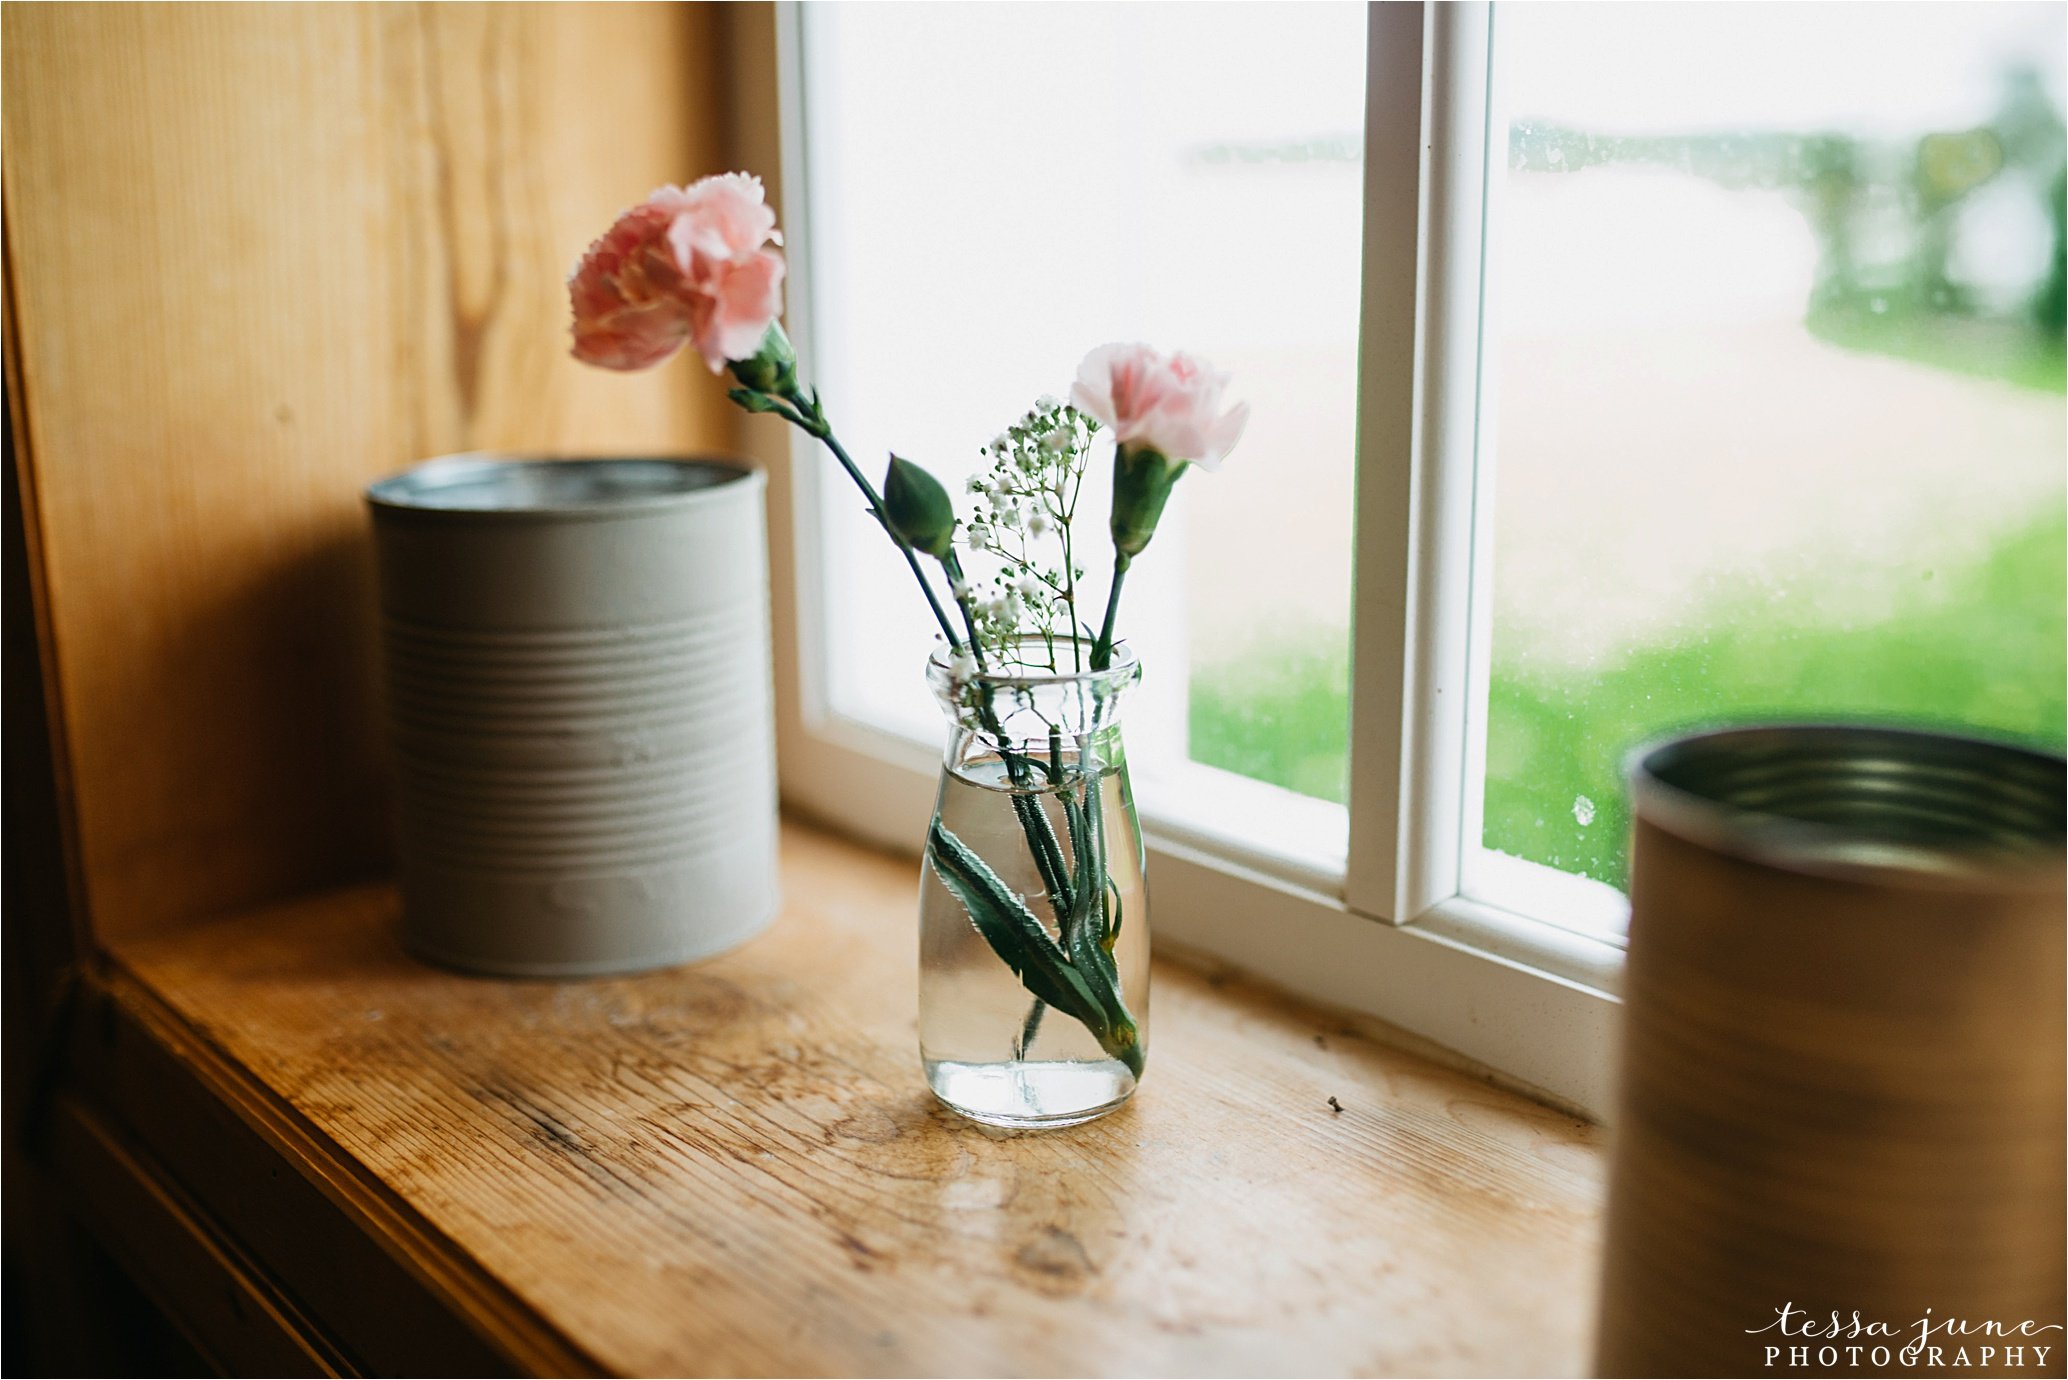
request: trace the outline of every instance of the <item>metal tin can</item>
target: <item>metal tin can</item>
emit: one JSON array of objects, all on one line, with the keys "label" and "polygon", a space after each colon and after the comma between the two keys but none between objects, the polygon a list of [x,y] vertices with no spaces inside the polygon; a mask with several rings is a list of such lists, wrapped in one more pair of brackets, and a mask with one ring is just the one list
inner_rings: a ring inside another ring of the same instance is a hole
[{"label": "metal tin can", "polygon": [[2046,1327],[2064,1322],[2064,1045],[2064,766],[2060,757],[1999,743],[1874,726],[1740,728],[1683,738],[1634,754],[1629,772],[1635,819],[1621,1091],[1615,1122],[1597,1365],[1602,1375],[1899,1374],[1942,1369],[1902,1349],[1946,1319]]},{"label": "metal tin can", "polygon": [[776,909],[776,794],[763,475],[741,466],[709,459],[541,459],[466,454],[431,461],[366,490],[376,532],[388,721],[395,774],[404,939],[421,956],[455,968],[506,975],[563,977],[646,970],[709,956],[763,930]]}]

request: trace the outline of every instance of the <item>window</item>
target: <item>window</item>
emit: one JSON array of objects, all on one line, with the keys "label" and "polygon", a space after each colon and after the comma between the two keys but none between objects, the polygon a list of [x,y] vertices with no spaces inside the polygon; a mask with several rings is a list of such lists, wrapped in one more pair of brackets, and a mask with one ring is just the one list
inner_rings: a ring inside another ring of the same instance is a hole
[{"label": "window", "polygon": [[[1144,339],[1194,350],[1235,375],[1237,396],[1273,399],[1254,415],[1236,464],[1181,485],[1153,552],[1130,575],[1125,630],[1150,671],[1129,722],[1137,788],[1151,809],[1207,829],[1231,815],[1274,826],[1271,852],[1306,859],[1318,875],[1340,872],[1345,845],[1350,587],[1365,15],[1357,5],[882,6],[806,5],[799,15],[806,188],[813,223],[840,231],[810,236],[816,376],[856,454],[880,456],[893,447],[924,462],[955,489],[984,466],[977,450],[1043,393],[1063,395],[1084,352],[1110,339]],[[914,667],[931,631],[903,568],[856,504],[824,513],[827,700],[831,713],[932,745],[940,716]],[[1096,546],[1084,561],[1099,588],[1110,557]],[[1103,542],[1096,519],[1079,534]]]},{"label": "window", "polygon": [[1617,762],[1634,742],[1730,717],[1900,716],[2060,745],[2063,739],[2062,50],[2061,7],[1977,3],[1754,6],[1513,5],[1496,11],[1495,96],[1509,133],[1491,218],[1487,364],[1499,402],[1492,451],[1490,657],[1481,816],[1463,884],[1480,897],[1614,935],[1627,832]]},{"label": "window", "polygon": [[[792,332],[856,451],[901,447],[948,477],[1038,391],[1061,392],[1084,348],[1118,336],[1194,347],[1236,373],[1253,429],[1222,474],[1191,479],[1127,609],[1162,698],[1130,721],[1163,938],[1220,954],[1318,997],[1366,1009],[1577,1105],[1600,1109],[1621,950],[1619,755],[1645,734],[1742,713],[1906,712],[2060,741],[2059,189],[2015,212],[1959,136],[1988,126],[2020,60],[2029,181],[2059,166],[2059,15],[2019,6],[1696,7],[1140,6],[785,6],[741,35],[743,61],[769,73],[783,138],[742,152],[779,178],[792,250]],[[928,632],[887,551],[819,457],[800,449],[777,478],[778,521],[794,531],[777,603],[798,658],[784,677],[785,793],[859,831],[910,848],[931,798],[939,730],[916,669]],[[1891,689],[1856,633],[1895,657],[1959,624],[1966,639],[1943,660],[1984,685],[1965,701]],[[2023,587],[1983,630],[1948,589],[1997,579],[1993,541],[2053,516],[2007,559],[2051,576],[2051,604]],[[1928,535],[1875,522],[1895,505],[1938,515],[1975,445],[2001,461]],[[1852,227],[1853,295],[1825,291],[1817,216]],[[1943,252],[1950,299],[1898,298],[1883,278]],[[1926,173],[1958,184],[1901,246],[1885,198],[1932,196]],[[1674,78],[1673,57],[1724,46],[1743,67],[1729,82]],[[2031,264],[2051,204],[2052,320]],[[1851,210],[1832,211],[1831,158],[1854,157]],[[1925,614],[1912,630],[1888,635],[1895,580]],[[2050,683],[1975,669],[2051,657]],[[1776,665],[1779,647],[1801,664],[1778,683],[1745,673]],[[1874,162],[1910,148],[1911,182]],[[1838,84],[1799,80],[1822,63],[1853,74]],[[1861,441],[1867,417],[1907,450]],[[1861,663],[1820,683],[1811,664]],[[2018,235],[2022,279],[2001,267]]]}]

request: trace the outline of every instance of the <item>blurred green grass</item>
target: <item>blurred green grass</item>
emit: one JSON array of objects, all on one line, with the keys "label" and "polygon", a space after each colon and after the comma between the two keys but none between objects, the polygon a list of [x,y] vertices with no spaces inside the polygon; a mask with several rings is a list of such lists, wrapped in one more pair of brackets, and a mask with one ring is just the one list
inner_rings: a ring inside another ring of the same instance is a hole
[{"label": "blurred green grass", "polygon": [[2019,387],[2056,394],[2068,393],[2068,350],[2059,334],[2034,329],[2018,320],[1956,318],[1919,308],[1900,299],[1880,299],[1884,309],[1878,313],[1860,304],[1811,311],[1804,324],[1812,336],[1847,350],[1900,358],[1969,376],[2007,382]]},{"label": "blurred green grass", "polygon": [[[1619,777],[1621,758],[1635,744],[1665,733],[1728,722],[1841,717],[1971,729],[2060,749],[2068,739],[2068,519],[2058,505],[2006,531],[1967,566],[1923,571],[1860,599],[1813,601],[1814,613],[1778,611],[1757,586],[1725,587],[1687,620],[1689,634],[1631,647],[1612,662],[1584,672],[1534,668],[1496,648],[1490,695],[1485,843],[1495,849],[1622,887],[1628,820]],[[1325,799],[1346,799],[1349,649],[1344,634],[1309,631],[1255,647],[1239,659],[1195,668],[1190,693],[1193,759]]]},{"label": "blurred green grass", "polygon": [[1346,803],[1348,782],[1349,642],[1347,630],[1309,628],[1296,635],[1283,633],[1263,640],[1243,657],[1194,668],[1189,691],[1190,755],[1194,760],[1325,800]]}]

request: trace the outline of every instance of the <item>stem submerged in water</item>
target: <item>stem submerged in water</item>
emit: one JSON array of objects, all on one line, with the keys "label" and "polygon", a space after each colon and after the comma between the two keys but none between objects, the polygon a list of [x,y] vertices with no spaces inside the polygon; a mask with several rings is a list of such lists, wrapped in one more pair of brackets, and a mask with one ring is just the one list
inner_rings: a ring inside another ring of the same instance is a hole
[{"label": "stem submerged in water", "polygon": [[1041,998],[1035,997],[1024,1019],[1015,1046],[1014,1058],[1024,1062],[1030,1049],[1038,1035],[1040,1027],[1047,1005]]},{"label": "stem submerged in water", "polygon": [[[1024,924],[1004,924],[984,908],[999,904],[980,889],[970,895],[950,884],[982,936],[1035,997],[1021,1023],[1013,1049],[1015,1060],[1026,1061],[1048,1006],[1059,1004],[1055,994],[1082,983],[1082,1003],[1062,1003],[1064,1013],[1086,1025],[1107,1053],[1139,1075],[1143,1060],[1138,1027],[1127,1005],[1113,952],[1118,928],[1107,919],[1117,909],[1108,901],[1115,893],[1106,856],[1103,805],[1105,735],[1116,730],[1094,726],[1080,738],[1075,764],[1067,762],[1061,727],[1048,725],[1045,762],[1031,743],[1011,747],[994,701],[999,688],[979,677],[969,702],[1009,778],[1009,794],[1040,878],[1056,928],[1036,943]],[[1062,813],[1070,848],[1067,857],[1042,797],[1053,795]],[[960,843],[938,827],[930,851]],[[1028,976],[1045,974],[1058,962],[1064,971],[1042,983]],[[951,855],[948,864],[973,875],[975,869]]]}]

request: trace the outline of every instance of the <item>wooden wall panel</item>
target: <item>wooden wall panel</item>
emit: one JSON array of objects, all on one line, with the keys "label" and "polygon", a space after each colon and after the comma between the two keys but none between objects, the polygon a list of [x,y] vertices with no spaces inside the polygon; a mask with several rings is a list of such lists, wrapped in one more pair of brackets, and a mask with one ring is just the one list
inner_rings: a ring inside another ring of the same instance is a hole
[{"label": "wooden wall panel", "polygon": [[372,695],[370,548],[358,491],[368,480],[440,452],[479,447],[681,450],[724,444],[723,394],[687,359],[644,377],[597,374],[566,358],[565,271],[615,212],[656,185],[712,170],[718,149],[717,14],[702,5],[6,5],[4,12],[4,181],[8,256],[26,435],[20,438],[51,658],[90,920],[107,937],[378,872],[386,860],[383,775]]}]

